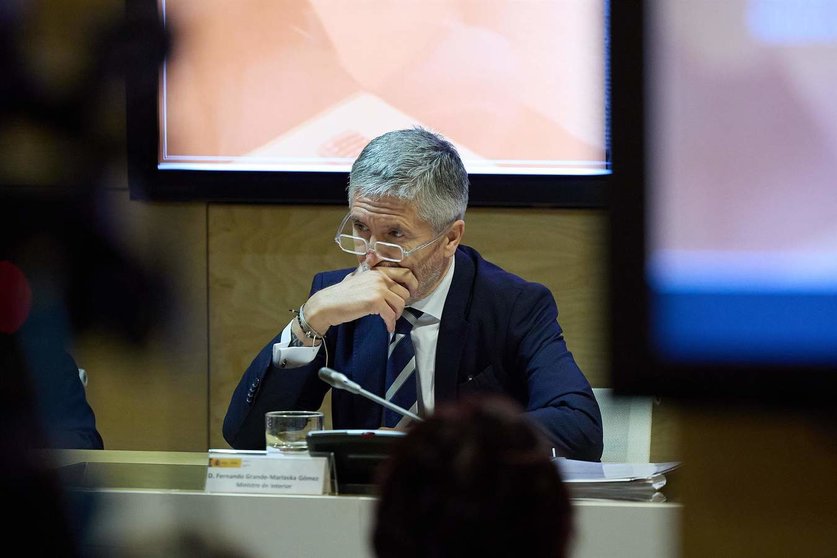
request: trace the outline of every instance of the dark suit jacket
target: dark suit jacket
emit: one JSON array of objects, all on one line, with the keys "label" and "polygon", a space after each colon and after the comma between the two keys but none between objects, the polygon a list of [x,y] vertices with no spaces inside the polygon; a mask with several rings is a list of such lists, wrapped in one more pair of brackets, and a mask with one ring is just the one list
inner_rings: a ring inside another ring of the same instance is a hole
[{"label": "dark suit jacket", "polygon": [[97,429],[95,415],[86,398],[85,388],[79,376],[79,368],[71,355],[55,344],[46,343],[40,340],[25,342],[32,385],[45,436],[44,445],[49,448],[76,449],[103,449],[103,440]]},{"label": "dark suit jacket", "polygon": [[[518,401],[537,425],[542,426],[560,456],[597,462],[602,454],[602,425],[600,411],[589,384],[567,349],[557,318],[557,306],[549,290],[543,285],[527,282],[484,260],[475,250],[461,245],[456,254],[456,267],[441,319],[435,364],[435,405],[474,392],[501,392]],[[224,421],[223,436],[236,449],[264,449],[264,412],[280,409],[316,410],[330,387],[316,376],[319,369],[326,364],[323,350],[310,365],[282,370],[272,364],[272,345],[280,340],[278,334],[254,359],[235,390]],[[371,392],[383,394],[388,337],[384,322],[377,316],[367,316],[329,329],[326,338],[330,366]],[[337,389],[332,394],[332,422],[335,429],[372,429],[381,426],[382,407],[362,397]],[[311,293],[341,281],[352,269],[318,273],[313,280]]]}]

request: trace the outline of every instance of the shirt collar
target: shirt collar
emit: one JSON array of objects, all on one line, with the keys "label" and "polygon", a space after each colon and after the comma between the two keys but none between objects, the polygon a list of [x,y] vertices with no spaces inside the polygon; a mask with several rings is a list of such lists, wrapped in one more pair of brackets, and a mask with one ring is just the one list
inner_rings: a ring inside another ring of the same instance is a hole
[{"label": "shirt collar", "polygon": [[452,257],[448,268],[444,276],[439,284],[434,291],[424,298],[410,305],[410,307],[414,308],[423,312],[422,318],[425,316],[431,316],[437,321],[441,320],[444,306],[452,281],[455,265],[455,257]]}]

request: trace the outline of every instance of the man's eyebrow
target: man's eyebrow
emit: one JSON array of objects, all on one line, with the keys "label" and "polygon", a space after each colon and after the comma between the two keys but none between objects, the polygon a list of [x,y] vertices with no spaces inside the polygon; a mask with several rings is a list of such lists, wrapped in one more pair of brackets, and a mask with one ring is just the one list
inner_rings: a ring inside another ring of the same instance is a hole
[{"label": "man's eyebrow", "polygon": [[[394,219],[392,220],[384,218],[378,221],[379,226],[389,229],[395,229],[406,232],[412,232],[412,230],[409,226]],[[351,222],[367,225],[368,221],[361,216],[351,214],[350,219]]]}]

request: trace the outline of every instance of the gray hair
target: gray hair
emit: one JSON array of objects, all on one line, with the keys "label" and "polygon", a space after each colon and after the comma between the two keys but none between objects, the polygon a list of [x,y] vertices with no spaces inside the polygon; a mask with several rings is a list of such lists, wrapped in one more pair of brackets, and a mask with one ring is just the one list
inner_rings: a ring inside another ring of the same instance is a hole
[{"label": "gray hair", "polygon": [[385,197],[392,197],[415,202],[419,217],[431,224],[436,231],[440,232],[453,221],[464,217],[468,201],[469,180],[463,164],[454,146],[442,136],[419,127],[385,133],[372,140],[362,151],[352,166],[347,190],[350,204],[359,196],[375,199]]}]

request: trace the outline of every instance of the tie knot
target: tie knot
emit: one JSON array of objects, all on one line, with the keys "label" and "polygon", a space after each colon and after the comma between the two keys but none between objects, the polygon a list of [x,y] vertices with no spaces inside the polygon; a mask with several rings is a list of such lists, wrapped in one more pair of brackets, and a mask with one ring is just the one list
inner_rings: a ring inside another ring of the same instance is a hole
[{"label": "tie knot", "polygon": [[395,333],[406,334],[410,332],[417,321],[424,312],[409,307],[404,310],[401,317],[397,319]]}]

